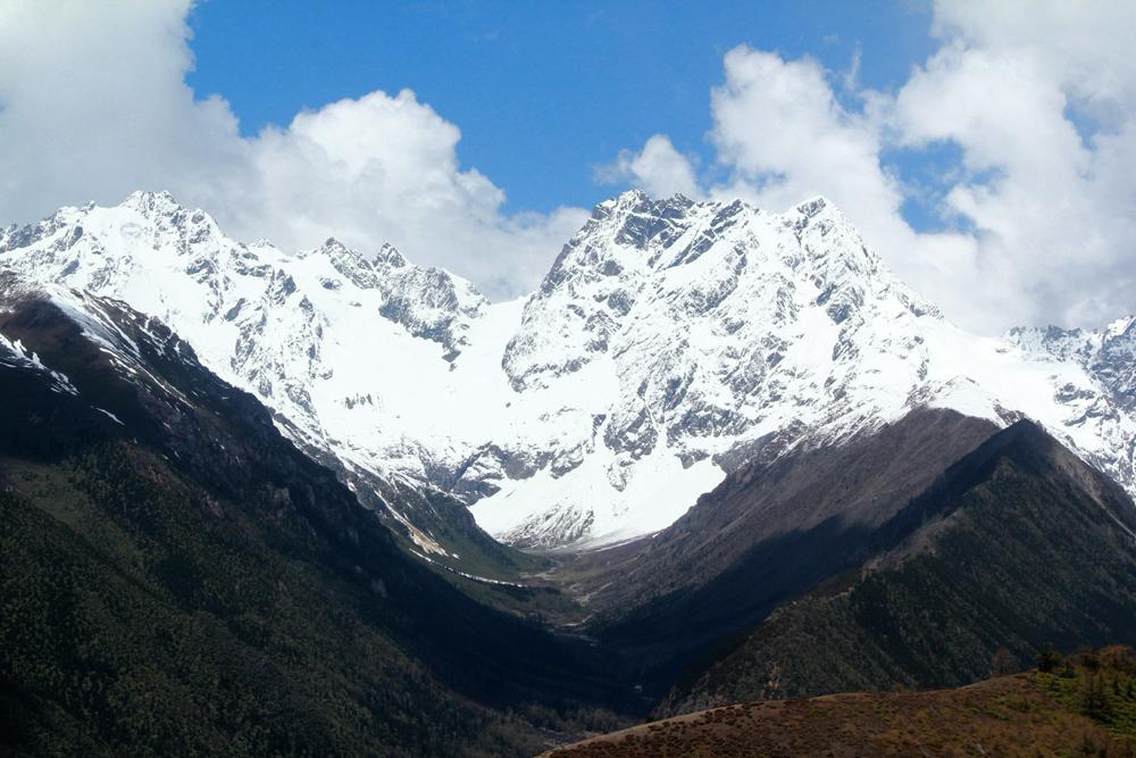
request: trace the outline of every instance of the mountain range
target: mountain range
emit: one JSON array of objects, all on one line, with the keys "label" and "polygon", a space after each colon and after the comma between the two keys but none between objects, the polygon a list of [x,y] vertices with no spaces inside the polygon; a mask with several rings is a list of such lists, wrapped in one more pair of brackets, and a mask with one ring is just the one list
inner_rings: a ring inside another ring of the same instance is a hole
[{"label": "mountain range", "polygon": [[338,466],[345,481],[360,489],[387,493],[374,504],[400,523],[424,554],[453,559],[462,555],[442,524],[462,518],[465,509],[449,507],[445,518],[393,503],[409,491],[468,505],[479,526],[500,541],[523,548],[596,547],[648,535],[669,525],[742,462],[871,432],[917,408],[949,408],[1002,426],[1028,416],[1132,492],[1136,435],[1136,319],[1124,318],[1097,332],[1014,329],[1003,340],[967,334],[893,276],[838,209],[821,197],[779,214],[742,203],[696,203],[680,196],[658,201],[634,190],[599,205],[583,228],[567,243],[535,293],[516,302],[490,303],[467,282],[442,270],[415,266],[389,245],[367,254],[335,242],[290,256],[268,242],[236,243],[204,211],[182,208],[166,193],[136,193],[118,207],[65,208],[36,225],[0,231],[0,264],[26,277],[122,300],[162,321],[189,343],[212,372],[262,399],[290,439]]},{"label": "mountain range", "polygon": [[227,238],[207,212],[183,208],[167,193],[135,193],[117,207],[65,208],[37,224],[0,231],[0,503],[3,507],[0,642],[0,747],[36,752],[162,752],[183,743],[203,752],[327,752],[529,754],[600,731],[743,700],[807,697],[841,691],[959,686],[985,677],[997,651],[1025,663],[1044,648],[1136,642],[1136,318],[1121,319],[1097,331],[1017,328],[998,338],[968,334],[896,278],[835,205],[817,197],[780,214],[736,203],[657,199],[635,190],[598,205],[530,297],[493,304],[457,275],[412,264],[391,246],[364,253],[334,240],[299,254]]}]

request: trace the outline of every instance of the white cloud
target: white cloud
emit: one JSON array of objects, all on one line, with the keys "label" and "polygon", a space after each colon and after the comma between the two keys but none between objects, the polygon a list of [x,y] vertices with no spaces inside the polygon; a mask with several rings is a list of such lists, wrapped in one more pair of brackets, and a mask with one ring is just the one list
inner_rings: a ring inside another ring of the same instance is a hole
[{"label": "white cloud", "polygon": [[824,69],[810,58],[787,62],[778,55],[741,46],[724,56],[725,84],[713,90],[711,99],[714,124],[710,136],[719,160],[733,172],[728,183],[710,188],[710,195],[722,198],[742,196],[762,207],[782,210],[820,193],[835,202],[858,227],[869,243],[883,252],[900,275],[953,314],[962,311],[958,288],[944,285],[963,272],[973,272],[974,243],[958,234],[916,234],[902,217],[903,190],[898,180],[885,171],[879,158],[885,145],[877,95],[864,93],[864,109],[852,112],[838,101]]},{"label": "white cloud", "polygon": [[480,172],[460,169],[456,152],[461,132],[406,89],[393,97],[377,91],[356,100],[344,100],[296,116],[287,128],[268,128],[248,144],[257,186],[245,205],[238,196],[224,203],[237,230],[270,230],[281,245],[294,248],[309,246],[331,235],[361,246],[375,247],[379,241],[390,240],[415,261],[440,265],[472,278],[487,294],[501,296],[527,293],[545,272],[558,249],[584,221],[585,211],[566,208],[552,214],[502,215],[505,194]]},{"label": "white cloud", "polygon": [[657,133],[648,139],[641,150],[637,152],[626,150],[622,151],[613,164],[601,167],[596,172],[598,180],[604,183],[627,182],[644,190],[653,196],[666,197],[676,194],[681,194],[695,199],[701,194],[691,160],[676,150],[668,137]]},{"label": "white cloud", "polygon": [[187,1],[100,3],[15,0],[0,4],[0,211],[5,219],[31,219],[65,202],[119,199],[141,185],[155,185],[164,175],[178,175],[183,185],[198,185],[213,167],[242,162],[243,149],[231,112],[220,98],[196,102],[182,78],[193,62],[185,42]]},{"label": "white cloud", "polygon": [[[1094,326],[1136,308],[1136,122],[1136,58],[1127,53],[1128,37],[1136,25],[1136,3],[1009,2],[992,5],[946,1],[936,4],[935,27],[941,46],[894,94],[855,90],[855,75],[835,76],[807,57],[796,61],[742,46],[724,56],[725,83],[713,90],[711,143],[730,178],[721,183],[703,182],[706,194],[717,197],[742,196],[766,208],[784,209],[811,195],[824,194],[838,204],[903,278],[941,305],[955,321],[990,332],[1018,323],[1056,323]],[[920,151],[945,142],[959,148],[963,166],[940,177],[944,220],[955,220],[963,231],[929,234],[915,231],[904,218],[902,205],[918,191],[885,168],[889,149]],[[848,107],[834,94],[833,80],[848,90],[855,105]]]},{"label": "white cloud", "polygon": [[866,232],[883,240],[895,235],[893,214],[903,200],[896,182],[884,173],[879,163],[880,135],[876,125],[863,114],[851,113],[839,104],[821,66],[809,58],[787,62],[775,54],[740,46],[725,55],[725,84],[712,91],[711,104],[714,126],[711,136],[719,161],[733,169],[733,183],[717,191],[735,192],[737,183],[748,187],[762,206],[785,209],[815,194],[827,195],[853,217],[862,220]]},{"label": "white cloud", "polygon": [[292,250],[316,245],[330,235],[368,250],[390,240],[415,261],[443,266],[473,279],[492,297],[525,293],[540,279],[558,249],[584,219],[585,211],[568,207],[549,214],[503,214],[504,193],[482,174],[461,168],[456,154],[461,132],[406,90],[393,96],[380,91],[299,114],[288,126],[268,128],[254,138],[242,138],[229,105],[219,96],[198,101],[184,80],[193,63],[186,20],[191,0],[139,0],[97,4],[79,0],[12,0],[0,5],[0,217],[6,221],[30,221],[64,204],[115,203],[135,189],[168,189],[184,203],[208,208],[229,233],[241,238],[267,237]]},{"label": "white cloud", "polygon": [[[834,75],[809,58],[793,60],[742,46],[724,57],[724,83],[711,92],[713,165],[700,168],[660,133],[597,172],[599,178],[636,184],[657,195],[742,196],[766,207],[782,209],[818,193],[834,199],[902,276],[960,321],[992,332],[1016,322],[1095,324],[1136,308],[1136,59],[1127,49],[1136,14],[1133,2],[1006,1],[991,5],[943,0],[936,5],[934,30],[941,47],[892,94],[858,90],[854,73]],[[209,208],[230,233],[242,238],[268,237],[288,248],[310,247],[333,235],[367,250],[389,239],[419,262],[444,266],[473,279],[492,296],[514,295],[530,289],[586,213],[571,207],[548,214],[507,214],[502,189],[458,160],[459,129],[409,92],[375,92],[297,115],[291,123],[245,138],[223,97],[197,98],[184,80],[193,63],[186,20],[192,0],[123,0],[109,4],[77,0],[8,0],[0,3],[0,220],[30,221],[63,204],[114,203],[138,188],[168,189],[185,203]],[[958,147],[963,166],[939,178],[943,216],[965,231],[937,234],[917,233],[901,212],[915,190],[885,160],[893,148],[917,152],[944,143]]]},{"label": "white cloud", "polygon": [[[836,203],[860,229],[868,243],[881,250],[901,276],[957,318],[973,326],[989,326],[992,310],[976,311],[972,306],[975,288],[959,285],[962,280],[976,281],[975,241],[959,234],[916,234],[900,213],[905,196],[900,182],[883,169],[880,156],[885,146],[884,118],[889,105],[876,93],[860,93],[864,108],[853,112],[840,103],[824,69],[811,58],[787,61],[776,54],[741,46],[730,51],[724,58],[725,83],[711,91],[712,130],[709,135],[718,163],[728,171],[725,181],[708,183],[700,193],[722,201],[740,197],[760,207],[781,211],[820,193]],[[851,87],[852,79],[845,75],[841,84]]]},{"label": "white cloud", "polygon": [[1136,98],[1136,58],[1126,54],[1131,43],[1132,30],[1136,27],[1136,5],[1126,0],[1084,0],[1078,3],[1059,0],[1011,0],[987,5],[956,0],[938,0],[935,9],[935,30],[941,38],[973,49],[1034,54],[1044,66],[1050,79],[1102,116],[1121,117],[1129,104]]},{"label": "white cloud", "polygon": [[[1136,130],[1136,67],[1127,51],[1127,37],[1136,26],[1136,6],[1130,3],[1001,3],[980,13],[974,4],[945,2],[936,6],[937,27],[944,46],[923,66],[916,70],[895,99],[895,122],[901,141],[920,146],[943,140],[959,146],[969,174],[953,185],[947,196],[948,207],[975,225],[980,265],[1003,270],[1004,309],[1022,321],[1097,324],[1134,309],[1136,225],[1131,215],[1136,193],[1136,155],[1131,138]],[[1076,119],[1090,125],[1088,140],[1077,130]]]}]

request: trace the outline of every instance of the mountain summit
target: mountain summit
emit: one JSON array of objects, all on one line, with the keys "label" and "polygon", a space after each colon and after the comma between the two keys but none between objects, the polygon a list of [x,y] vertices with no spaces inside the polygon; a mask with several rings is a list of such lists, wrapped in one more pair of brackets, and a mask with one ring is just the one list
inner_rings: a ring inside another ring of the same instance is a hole
[{"label": "mountain summit", "polygon": [[117,299],[161,320],[190,343],[206,367],[268,404],[282,430],[311,454],[334,463],[345,480],[402,523],[423,554],[453,558],[460,552],[420,510],[392,504],[391,488],[414,490],[470,507],[479,525],[502,540],[524,547],[598,546],[664,529],[743,462],[868,434],[918,408],[948,408],[1004,426],[1026,415],[1133,493],[1136,416],[1130,327],[1098,336],[1069,332],[1045,340],[1024,329],[998,340],[965,333],[895,277],[836,206],[818,197],[778,214],[741,202],[696,202],[681,196],[658,200],[634,190],[602,203],[562,251],[535,293],[520,301],[491,304],[467,282],[442,270],[413,265],[390,245],[368,255],[334,240],[292,256],[265,242],[246,244],[229,239],[205,211],[183,208],[166,193],[135,193],[118,207],[66,208],[30,227],[0,229],[0,265],[36,282],[57,283]]}]

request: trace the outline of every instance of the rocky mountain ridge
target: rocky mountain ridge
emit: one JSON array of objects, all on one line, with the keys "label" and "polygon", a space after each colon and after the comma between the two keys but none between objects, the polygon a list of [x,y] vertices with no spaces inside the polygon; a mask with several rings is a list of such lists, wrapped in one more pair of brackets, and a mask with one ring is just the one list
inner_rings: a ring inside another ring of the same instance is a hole
[{"label": "rocky mountain ridge", "polygon": [[[536,292],[521,302],[489,303],[468,283],[444,271],[411,265],[390,245],[368,255],[331,240],[315,250],[289,255],[266,242],[243,244],[227,238],[206,212],[182,208],[166,193],[136,193],[118,207],[65,208],[37,225],[0,230],[0,266],[34,279],[120,299],[164,322],[191,344],[207,367],[272,407],[281,428],[310,453],[340,462],[342,476],[357,488],[397,487],[445,493],[471,506],[478,523],[496,537],[523,547],[602,545],[650,534],[669,525],[737,466],[755,458],[774,459],[795,447],[828,444],[872,431],[921,407],[949,408],[1002,425],[1027,415],[1129,490],[1136,488],[1136,361],[1132,361],[1131,323],[1099,333],[1016,330],[1003,340],[967,334],[893,276],[838,209],[821,197],[775,214],[743,203],[696,202],[680,196],[658,200],[633,190],[601,204],[563,250]],[[428,555],[456,552],[429,525],[379,497]]]}]

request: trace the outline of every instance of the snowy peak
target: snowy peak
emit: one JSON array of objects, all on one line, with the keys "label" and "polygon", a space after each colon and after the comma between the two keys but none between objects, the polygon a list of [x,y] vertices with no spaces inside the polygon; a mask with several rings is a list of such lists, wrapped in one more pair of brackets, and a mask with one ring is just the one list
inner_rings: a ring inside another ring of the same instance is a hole
[{"label": "snowy peak", "polygon": [[[177,202],[168,191],[137,191],[130,194],[123,202],[121,206],[133,209],[150,219],[168,217],[183,213],[187,210]],[[87,210],[91,209],[94,205],[88,205]]]},{"label": "snowy peak", "polygon": [[[680,197],[657,201],[635,190],[601,204],[564,249],[538,292],[525,305],[521,327],[508,343],[503,364],[513,389],[522,395],[546,396],[572,386],[606,387],[611,400],[598,407],[563,408],[560,419],[579,414],[578,429],[590,412],[593,428],[576,445],[585,452],[579,470],[562,473],[536,488],[518,482],[474,506],[475,515],[491,531],[521,545],[546,545],[577,539],[605,542],[654,531],[676,514],[657,504],[651,513],[639,503],[670,499],[652,490],[646,479],[665,480],[686,507],[696,496],[678,494],[686,483],[691,489],[756,456],[772,460],[795,446],[832,444],[878,428],[922,406],[948,408],[1003,424],[1027,415],[1040,421],[1097,466],[1132,487],[1134,420],[1121,412],[1119,395],[1105,391],[1110,377],[1053,359],[1031,361],[1002,342],[968,335],[944,320],[940,312],[896,278],[835,204],[819,196],[778,215],[741,202],[696,202]],[[587,476],[605,480],[612,489],[601,496],[582,494],[572,480]],[[509,505],[538,496],[546,505],[527,515]]]},{"label": "snowy peak", "polygon": [[[680,196],[658,201],[631,191],[601,205],[563,250],[538,292],[526,303],[520,328],[507,345],[503,364],[514,391],[545,396],[573,383],[607,388],[612,400],[592,412],[592,437],[579,441],[612,489],[613,512],[627,511],[648,493],[643,480],[667,470],[668,461],[677,460],[689,481],[716,477],[753,451],[755,440],[768,438],[783,448],[818,430],[833,439],[901,411],[916,399],[926,374],[921,322],[941,322],[938,312],[891,275],[838,209],[819,198],[779,215],[739,201],[696,203]],[[492,530],[524,544],[546,544],[550,532],[613,534],[619,521],[595,508],[579,510],[566,483],[549,512],[505,530],[493,517],[494,496],[474,510]],[[636,527],[645,531],[659,523],[646,519]]]},{"label": "snowy peak", "polygon": [[[30,281],[53,283],[117,298],[164,321],[195,346],[209,367],[224,378],[253,391],[315,443],[343,435],[343,429],[331,434],[319,418],[317,390],[343,368],[334,345],[367,333],[393,344],[426,342],[434,347],[424,349],[444,372],[464,343],[469,325],[487,302],[469,283],[440,270],[413,266],[389,244],[372,257],[332,239],[308,254],[289,256],[265,240],[247,246],[225,236],[207,212],[182,207],[167,193],[134,193],[118,206],[65,208],[36,224],[5,229],[0,237],[0,267],[14,270]],[[397,365],[401,348],[381,350],[376,359]]]},{"label": "snowy peak", "polygon": [[[202,287],[210,320],[234,308],[239,312],[252,301],[250,287],[263,290],[258,298],[280,306],[298,289],[299,269],[328,269],[317,279],[322,289],[337,290],[345,280],[359,290],[374,290],[382,296],[381,314],[420,336],[427,336],[452,349],[461,342],[462,321],[473,316],[486,302],[469,283],[445,272],[410,265],[393,246],[386,244],[372,257],[332,239],[317,249],[289,257],[265,240],[247,246],[227,238],[206,211],[184,208],[167,192],[135,192],[115,207],[64,208],[41,222],[21,228],[11,227],[0,233],[0,256],[20,251],[20,256],[0,257],[0,262],[41,278],[91,290],[115,292],[144,273],[157,278],[142,303],[162,318],[171,317],[170,291],[163,287],[186,274]],[[312,302],[307,293],[301,293],[296,303]]]},{"label": "snowy peak", "polygon": [[1115,320],[1106,327],[1104,331],[1106,339],[1124,338],[1128,339],[1132,339],[1136,338],[1136,316],[1130,315]]},{"label": "snowy peak", "polygon": [[843,322],[870,297],[898,298],[914,315],[937,315],[937,310],[920,300],[890,274],[839,210],[821,197],[781,215],[769,214],[740,201],[696,203],[680,195],[656,201],[636,189],[599,205],[584,227],[568,242],[524,312],[525,327],[506,352],[505,365],[515,388],[544,383],[543,375],[579,369],[607,349],[620,324],[633,322],[648,306],[675,312],[677,325],[690,316],[712,319],[716,313],[728,333],[738,330],[741,318],[757,314],[744,301],[765,297],[777,305],[767,315],[777,320],[791,319],[804,295],[823,308],[835,324]]},{"label": "snowy peak", "polygon": [[375,257],[375,261],[376,265],[397,268],[405,267],[409,265],[407,261],[395,247],[389,243],[383,243]]},{"label": "snowy peak", "polygon": [[666,199],[653,199],[638,189],[620,195],[613,201],[599,204],[594,211],[591,220],[614,229],[613,236],[622,245],[644,249],[659,235],[665,233],[681,222],[694,203],[680,194]]},{"label": "snowy peak", "polygon": [[382,300],[379,311],[382,316],[402,325],[413,335],[440,343],[455,357],[465,343],[469,322],[489,303],[470,283],[440,269],[412,266],[393,245],[383,244],[376,255],[368,256],[330,237],[320,248],[300,255],[310,262],[326,261],[339,276],[321,277],[320,284],[326,290],[340,290],[344,279],[357,289],[375,291]]},{"label": "snowy peak", "polygon": [[[490,304],[469,283],[440,269],[415,266],[390,245],[364,252],[335,239],[293,256],[264,241],[246,245],[227,238],[205,212],[183,208],[166,193],[137,193],[115,208],[65,208],[36,225],[0,230],[0,266],[39,283],[56,283],[120,301],[169,325],[221,377],[260,396],[295,442],[322,460],[334,460],[346,479],[362,488],[380,481],[432,493],[442,490],[469,504],[483,529],[521,546],[597,545],[640,536],[666,527],[747,459],[773,460],[797,447],[836,444],[881,427],[920,407],[949,408],[1003,425],[1027,415],[1131,490],[1136,490],[1136,326],[1127,318],[1099,331],[1017,330],[1003,341],[963,333],[893,275],[838,208],[821,196],[777,214],[742,202],[697,202],[679,195],[659,200],[634,190],[602,203],[562,250],[536,292],[524,302]],[[412,513],[394,513],[426,553],[447,552]],[[95,299],[75,307],[98,309]]]},{"label": "snowy peak", "polygon": [[[320,248],[301,254],[303,258],[317,257],[326,259],[336,271],[360,289],[377,289],[383,284],[385,271],[376,266],[375,262],[369,260],[361,253],[344,245],[334,238],[329,238]],[[341,285],[337,280],[329,279],[322,284],[326,288],[333,289]]]},{"label": "snowy peak", "polygon": [[601,263],[612,274],[612,265],[591,255],[575,253],[577,248],[597,239],[611,240],[622,250],[648,251],[667,244],[688,225],[687,215],[695,203],[679,194],[667,199],[655,200],[639,190],[632,190],[597,205],[587,222],[565,246],[542,284],[541,290],[545,291],[559,284],[568,273],[566,269],[588,263]]},{"label": "snowy peak", "polygon": [[797,212],[807,218],[815,217],[825,211],[833,208],[827,198],[822,195],[817,195],[797,205],[795,209]]}]

